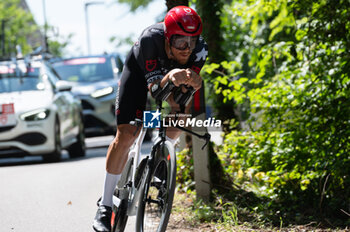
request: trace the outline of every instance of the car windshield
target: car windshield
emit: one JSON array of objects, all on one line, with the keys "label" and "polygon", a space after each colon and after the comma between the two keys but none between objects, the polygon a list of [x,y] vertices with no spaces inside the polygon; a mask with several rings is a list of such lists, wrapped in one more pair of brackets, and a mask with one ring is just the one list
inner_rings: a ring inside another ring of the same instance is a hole
[{"label": "car windshield", "polygon": [[109,60],[104,57],[91,57],[89,58],[81,58],[71,59],[60,62],[58,62],[53,65],[56,71],[63,80],[75,82],[91,82],[102,81],[108,79],[113,79],[113,71],[111,63]]},{"label": "car windshield", "polygon": [[27,70],[29,71],[24,72],[18,69],[11,68],[7,66],[0,66],[0,93],[10,92],[27,91],[39,90],[43,90],[45,89],[45,85],[42,80],[42,79],[39,74],[39,68],[31,68]]}]

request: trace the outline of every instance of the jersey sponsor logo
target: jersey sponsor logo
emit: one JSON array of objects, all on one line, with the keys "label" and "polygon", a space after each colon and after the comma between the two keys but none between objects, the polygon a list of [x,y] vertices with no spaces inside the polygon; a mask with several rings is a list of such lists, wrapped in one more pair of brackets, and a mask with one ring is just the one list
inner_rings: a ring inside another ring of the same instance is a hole
[{"label": "jersey sponsor logo", "polygon": [[190,68],[196,73],[199,74],[201,69],[198,67],[194,65]]},{"label": "jersey sponsor logo", "polygon": [[150,84],[157,80],[161,79],[165,76],[161,75],[156,75],[158,76],[154,76],[148,79],[147,78],[147,83]]},{"label": "jersey sponsor logo", "polygon": [[150,31],[154,33],[160,33],[161,31],[160,30],[155,28],[151,28]]},{"label": "jersey sponsor logo", "polygon": [[189,14],[190,13],[192,13],[191,9],[187,8],[184,8],[184,11]]},{"label": "jersey sponsor logo", "polygon": [[145,77],[146,78],[148,78],[155,75],[161,74],[161,71],[159,70],[157,70],[146,74]]},{"label": "jersey sponsor logo", "polygon": [[205,61],[208,54],[208,51],[203,47],[201,51],[197,53],[196,54],[196,60],[195,60],[196,62],[202,60],[202,58],[204,62]]},{"label": "jersey sponsor logo", "polygon": [[139,119],[143,118],[142,117],[142,110],[137,109],[136,112],[136,117]]},{"label": "jersey sponsor logo", "polygon": [[147,71],[151,72],[152,71],[156,68],[157,64],[157,60],[146,60],[146,66],[145,66]]}]

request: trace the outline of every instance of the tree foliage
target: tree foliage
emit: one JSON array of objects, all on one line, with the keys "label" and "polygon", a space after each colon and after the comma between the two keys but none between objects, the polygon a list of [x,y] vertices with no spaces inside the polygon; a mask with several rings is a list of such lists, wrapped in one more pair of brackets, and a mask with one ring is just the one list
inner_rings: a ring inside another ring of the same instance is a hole
[{"label": "tree foliage", "polygon": [[[222,20],[221,18],[224,1],[222,0],[215,1],[203,0],[196,0],[193,1],[198,12],[202,19],[203,25],[203,30],[202,35],[205,39],[208,45],[209,51],[208,57],[210,62],[217,63],[226,60],[226,53],[224,45],[224,35],[223,30],[220,25]],[[217,117],[224,121],[227,121],[235,116],[234,108],[236,103],[233,101],[226,101],[222,95],[218,94],[216,95],[210,95],[211,100],[211,104],[215,110]],[[225,67],[219,67],[219,65],[215,71],[220,71],[225,70]],[[207,78],[216,80],[215,79],[217,75],[212,75]],[[214,86],[209,84],[207,87],[212,91]],[[226,129],[226,126],[223,127]]]},{"label": "tree foliage", "polygon": [[[0,25],[3,24],[4,26],[4,32],[0,29],[0,34],[4,39],[4,53],[2,50],[0,51],[1,57],[6,59],[12,56],[15,56],[17,52],[16,47],[18,44],[21,48],[23,56],[30,53],[39,46],[43,46],[43,36],[40,31],[43,31],[35,22],[33,17],[31,13],[22,8],[20,0],[2,0],[0,3]],[[68,35],[67,37],[59,36],[56,35],[48,38],[49,52],[55,56],[63,56],[65,48],[70,42],[72,35]],[[47,31],[53,31],[53,27],[47,24]],[[0,40],[0,44],[2,43]]]},{"label": "tree foliage", "polygon": [[70,43],[73,36],[73,34],[69,34],[68,36],[61,36],[49,37],[48,40],[49,53],[56,57],[62,57],[65,55],[67,55],[65,50],[66,48]]},{"label": "tree foliage", "polygon": [[[125,3],[129,5],[130,6],[130,10],[134,12],[135,11],[141,7],[145,7],[149,5],[153,0],[115,0],[118,1],[120,3]],[[189,5],[189,0],[164,0],[164,4],[165,3],[167,7],[167,11],[176,6],[182,5],[187,6]]]},{"label": "tree foliage", "polygon": [[2,0],[0,3],[0,22],[4,22],[4,26],[5,50],[6,54],[0,54],[3,56],[7,56],[16,54],[16,45],[20,45],[24,54],[30,52],[32,49],[27,42],[27,38],[33,38],[35,35],[35,31],[39,29],[35,24],[33,18],[31,14],[20,7],[20,0]]},{"label": "tree foliage", "polygon": [[136,11],[138,8],[142,7],[146,7],[149,3],[153,1],[154,0],[115,0],[120,3],[125,3],[129,5],[130,6],[130,10],[132,11]]},{"label": "tree foliage", "polygon": [[280,212],[288,212],[294,219],[305,220],[305,215],[316,215],[325,218],[333,218],[333,224],[349,224],[350,220],[346,214],[350,212],[350,95],[349,91],[350,7],[349,0],[320,0],[316,1],[304,0],[276,0],[248,1],[240,0],[225,5],[222,17],[222,27],[224,31],[225,46],[230,60],[206,66],[205,71],[211,73],[223,66],[226,71],[213,80],[208,80],[216,86],[216,92],[223,95],[226,101],[237,101],[248,119],[245,124],[245,130],[232,132],[226,136],[225,143],[221,149],[220,156],[228,173],[242,186],[253,190],[258,194],[268,196],[274,204],[282,206]]}]

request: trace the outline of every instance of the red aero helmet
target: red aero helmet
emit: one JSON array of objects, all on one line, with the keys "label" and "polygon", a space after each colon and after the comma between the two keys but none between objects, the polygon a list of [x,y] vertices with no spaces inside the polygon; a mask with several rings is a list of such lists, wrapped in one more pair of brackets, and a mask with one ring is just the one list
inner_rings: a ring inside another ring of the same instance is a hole
[{"label": "red aero helmet", "polygon": [[185,6],[178,6],[171,9],[166,15],[164,20],[165,30],[165,36],[168,41],[170,41],[171,36],[176,34],[186,36],[199,36],[202,31],[202,22],[200,17],[194,10],[189,7]]}]

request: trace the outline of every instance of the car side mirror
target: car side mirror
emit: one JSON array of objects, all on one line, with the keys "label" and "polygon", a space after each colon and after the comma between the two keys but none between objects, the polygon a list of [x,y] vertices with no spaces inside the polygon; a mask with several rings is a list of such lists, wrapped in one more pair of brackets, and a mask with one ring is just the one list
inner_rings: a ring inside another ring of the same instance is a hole
[{"label": "car side mirror", "polygon": [[61,92],[66,91],[71,91],[72,87],[72,85],[66,81],[61,80],[56,83],[56,87],[57,91]]}]

